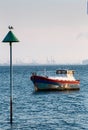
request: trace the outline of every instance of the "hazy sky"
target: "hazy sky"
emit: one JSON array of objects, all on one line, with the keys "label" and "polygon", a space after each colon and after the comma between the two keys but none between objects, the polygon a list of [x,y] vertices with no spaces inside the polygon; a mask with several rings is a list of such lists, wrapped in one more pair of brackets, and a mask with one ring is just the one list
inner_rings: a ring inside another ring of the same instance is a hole
[{"label": "hazy sky", "polygon": [[3,38],[5,37],[9,30],[7,26],[12,25],[14,28],[13,32],[20,41],[19,43],[13,43],[13,62],[22,62],[29,63],[34,62],[45,63],[51,60],[55,60],[56,63],[80,63],[84,59],[88,59],[88,25],[87,4],[87,0],[0,0],[0,37],[1,41],[0,48],[0,63],[4,63],[9,61],[9,44],[7,43],[2,43]]}]

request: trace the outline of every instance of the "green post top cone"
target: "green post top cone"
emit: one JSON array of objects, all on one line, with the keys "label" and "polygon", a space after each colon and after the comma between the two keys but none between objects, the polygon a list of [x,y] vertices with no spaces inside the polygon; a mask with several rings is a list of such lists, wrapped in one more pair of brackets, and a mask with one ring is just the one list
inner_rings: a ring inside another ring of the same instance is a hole
[{"label": "green post top cone", "polygon": [[10,30],[5,37],[2,42],[19,42],[19,41],[16,37],[11,30]]}]

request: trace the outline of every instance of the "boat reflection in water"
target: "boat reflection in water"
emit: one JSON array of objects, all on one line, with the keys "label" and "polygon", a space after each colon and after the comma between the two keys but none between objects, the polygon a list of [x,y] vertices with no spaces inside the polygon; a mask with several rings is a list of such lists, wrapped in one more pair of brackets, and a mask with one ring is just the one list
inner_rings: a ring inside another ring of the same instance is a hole
[{"label": "boat reflection in water", "polygon": [[44,91],[45,90],[57,90],[61,91],[68,90],[79,90],[80,88],[80,80],[75,79],[75,75],[74,77],[75,71],[73,70],[57,70],[56,69],[55,74],[54,76],[49,75],[51,76],[45,75],[47,74],[43,75],[39,75],[35,73],[32,73],[32,76],[30,78],[34,85],[34,87],[36,91],[40,90]]}]

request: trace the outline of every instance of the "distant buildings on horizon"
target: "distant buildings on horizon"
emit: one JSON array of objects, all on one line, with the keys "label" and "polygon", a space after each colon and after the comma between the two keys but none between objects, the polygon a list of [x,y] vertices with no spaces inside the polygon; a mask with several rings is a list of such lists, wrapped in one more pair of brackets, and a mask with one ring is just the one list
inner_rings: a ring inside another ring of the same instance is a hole
[{"label": "distant buildings on horizon", "polygon": [[[78,65],[76,64],[81,65],[88,65],[88,59],[83,60],[82,62],[77,62],[79,63],[75,62],[70,62],[70,61],[65,63],[63,62],[64,63],[59,62],[59,63],[54,60],[55,59],[48,60],[47,58],[46,62],[42,62],[44,63],[34,60],[30,61],[32,62],[28,61],[27,62],[19,60],[13,61],[13,65],[60,65],[58,64],[62,65],[60,64],[67,65]],[[10,64],[9,61],[4,62],[2,63],[1,61],[0,65],[3,66],[1,65],[8,66]]]},{"label": "distant buildings on horizon", "polygon": [[84,65],[88,65],[88,59],[86,59],[82,61],[83,66]]},{"label": "distant buildings on horizon", "polygon": [[[18,65],[16,66],[25,65],[23,66],[28,65],[28,66],[37,65],[77,65],[84,64],[88,64],[88,59],[86,62],[84,61],[81,63],[76,63],[74,62],[70,63],[72,62],[60,63],[56,62],[58,63],[54,62],[42,62],[44,63],[38,62],[34,62],[36,61],[32,62],[13,62],[13,65]],[[4,62],[6,63],[0,63],[0,66],[9,66],[10,63],[8,62]]]}]

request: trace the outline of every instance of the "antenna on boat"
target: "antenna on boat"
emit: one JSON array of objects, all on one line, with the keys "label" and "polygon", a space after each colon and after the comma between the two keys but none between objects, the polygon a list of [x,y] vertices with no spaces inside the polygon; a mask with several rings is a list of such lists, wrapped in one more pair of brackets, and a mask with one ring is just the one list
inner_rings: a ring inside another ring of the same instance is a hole
[{"label": "antenna on boat", "polygon": [[46,77],[46,68],[44,68],[44,74]]}]

